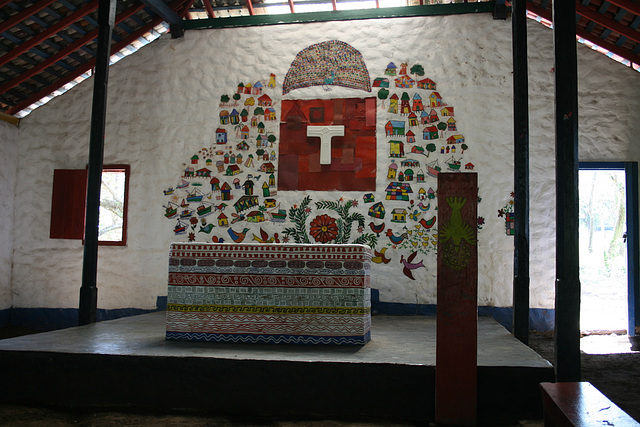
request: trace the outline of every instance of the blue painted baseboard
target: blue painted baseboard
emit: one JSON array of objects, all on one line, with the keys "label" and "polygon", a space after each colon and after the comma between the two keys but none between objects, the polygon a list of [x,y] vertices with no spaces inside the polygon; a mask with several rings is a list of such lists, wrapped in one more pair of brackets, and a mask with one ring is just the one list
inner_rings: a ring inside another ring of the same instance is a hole
[{"label": "blue painted baseboard", "polygon": [[[372,314],[377,315],[436,315],[436,304],[421,304],[381,302],[379,299],[379,292],[375,289],[371,289],[372,309]],[[530,330],[544,332],[552,331],[554,329],[555,317],[555,309],[545,309],[531,308],[529,316]],[[510,331],[512,330],[513,316],[513,311],[512,307],[500,307],[480,306],[477,313],[481,316],[492,317],[503,326]]]},{"label": "blue painted baseboard", "polygon": [[[37,330],[44,331],[73,327],[78,325],[78,309],[72,308],[12,308],[10,309],[0,310],[0,326],[5,326],[9,324]],[[415,304],[380,302],[378,290],[372,288],[372,315],[436,315],[436,304]],[[166,310],[167,296],[159,296],[157,299],[156,310],[148,310],[132,308],[115,309],[111,310],[97,309],[97,320],[102,321],[159,311]],[[555,309],[530,309],[530,329],[535,331],[548,332],[554,329]],[[478,310],[479,315],[492,317],[510,331],[512,327],[513,315],[511,307],[498,307],[480,306]]]}]

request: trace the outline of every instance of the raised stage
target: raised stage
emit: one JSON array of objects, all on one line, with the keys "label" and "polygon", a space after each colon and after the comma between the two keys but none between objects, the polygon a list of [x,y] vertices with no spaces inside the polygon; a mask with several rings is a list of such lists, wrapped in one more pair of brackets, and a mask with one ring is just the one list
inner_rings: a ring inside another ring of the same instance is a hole
[{"label": "raised stage", "polygon": [[[372,340],[364,346],[316,346],[214,343],[165,340],[165,312],[159,312],[15,338],[0,341],[0,372],[4,386],[0,392],[0,402],[107,408],[134,408],[142,410],[191,410],[225,417],[270,420],[306,419],[379,420],[426,423],[434,419],[436,318],[431,316],[372,316]],[[478,328],[478,416],[480,425],[509,425],[519,420],[543,418],[538,383],[555,379],[552,365],[513,337],[492,318],[479,317]]]}]

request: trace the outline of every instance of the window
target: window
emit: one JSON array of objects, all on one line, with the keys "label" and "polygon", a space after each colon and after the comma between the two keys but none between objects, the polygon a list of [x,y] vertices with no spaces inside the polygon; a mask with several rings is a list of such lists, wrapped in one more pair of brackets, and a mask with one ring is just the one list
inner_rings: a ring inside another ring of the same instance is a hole
[{"label": "window", "polygon": [[[84,230],[87,176],[87,169],[55,169],[54,173],[50,238],[73,239],[84,239]],[[126,246],[127,224],[128,185],[130,170],[129,165],[107,165],[103,167],[99,220],[99,245]]]}]

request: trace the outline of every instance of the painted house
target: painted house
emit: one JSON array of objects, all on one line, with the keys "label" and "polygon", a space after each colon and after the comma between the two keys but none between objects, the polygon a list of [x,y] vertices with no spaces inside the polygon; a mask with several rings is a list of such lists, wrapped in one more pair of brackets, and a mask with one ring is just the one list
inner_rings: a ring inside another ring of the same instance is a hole
[{"label": "painted house", "polygon": [[240,120],[239,116],[239,112],[235,109],[233,109],[231,113],[229,115],[229,123],[233,125],[239,124]]},{"label": "painted house", "polygon": [[407,73],[407,71],[408,63],[404,62],[402,64],[401,62],[400,68],[398,72],[401,75],[406,75]]},{"label": "painted house", "polygon": [[387,178],[390,179],[396,179],[398,167],[398,166],[393,159],[388,167],[388,171]]},{"label": "painted house", "polygon": [[244,182],[243,187],[246,196],[252,196],[254,191],[254,184],[253,180],[249,179],[248,179]]},{"label": "painted house", "polygon": [[248,117],[249,113],[247,109],[245,108],[244,107],[240,113],[241,120],[243,123],[248,121]]},{"label": "painted house", "polygon": [[438,139],[439,137],[438,129],[434,126],[427,126],[423,131],[423,139],[426,140],[431,140]]},{"label": "painted house", "polygon": [[405,159],[401,161],[401,167],[418,167],[420,166],[420,162],[418,160],[412,159]]},{"label": "painted house", "polygon": [[273,163],[269,162],[262,164],[259,170],[262,172],[268,173],[272,173],[275,171],[275,167]]},{"label": "painted house", "polygon": [[272,195],[271,193],[271,189],[268,183],[266,182],[264,182],[262,186],[263,193],[263,197],[268,197]]},{"label": "painted house", "polygon": [[213,177],[210,181],[211,187],[213,192],[219,191],[221,190],[220,185],[220,181],[217,177]]},{"label": "painted house", "polygon": [[389,105],[388,112],[390,113],[397,114],[398,112],[398,104],[399,98],[397,94],[393,94],[389,99]]},{"label": "painted house", "polygon": [[401,76],[395,79],[395,86],[398,88],[412,88],[415,84],[415,80],[406,75],[401,75]]},{"label": "painted house", "polygon": [[436,83],[432,80],[429,78],[424,78],[426,79],[419,80],[417,83],[417,87],[421,89],[434,90],[436,89]]},{"label": "painted house", "polygon": [[216,130],[216,144],[226,144],[227,142],[227,131],[223,128],[219,128],[217,129]]},{"label": "painted house", "polygon": [[439,107],[444,105],[442,99],[441,95],[437,92],[432,92],[429,97],[430,106],[433,107]]},{"label": "painted house", "polygon": [[414,173],[413,169],[407,169],[404,171],[404,175],[405,181],[413,181],[414,177]]},{"label": "painted house", "polygon": [[220,120],[220,124],[225,125],[229,124],[229,112],[226,110],[221,110],[219,114]]},{"label": "painted house", "polygon": [[416,174],[416,182],[421,183],[425,182],[425,175],[423,170],[421,168]]},{"label": "painted house", "polygon": [[259,204],[259,200],[257,196],[249,195],[244,195],[237,200],[234,204],[235,213],[239,213],[249,209],[258,205]]},{"label": "painted house", "polygon": [[232,189],[230,185],[226,182],[224,182],[221,187],[220,190],[221,191],[220,200],[228,201],[233,199],[231,192]]},{"label": "painted house", "polygon": [[427,119],[427,123],[435,123],[439,121],[439,118],[435,109],[431,109],[429,112],[428,118]]},{"label": "painted house", "polygon": [[468,170],[474,170],[475,166],[473,163],[469,162],[470,163],[465,164],[465,169]]},{"label": "painted house", "polygon": [[386,200],[397,200],[408,201],[411,193],[413,193],[412,189],[409,183],[391,182],[386,189]]},{"label": "painted house", "polygon": [[416,138],[415,133],[411,130],[410,130],[406,132],[407,143],[412,144],[416,142]]},{"label": "painted house", "polygon": [[399,135],[401,136],[405,134],[405,121],[391,120],[386,123],[385,128],[385,133],[387,137],[397,136]]},{"label": "painted house", "polygon": [[254,95],[261,95],[263,92],[263,86],[261,82],[259,81],[257,81],[257,82],[253,84],[252,93]]},{"label": "painted house", "polygon": [[244,94],[251,94],[252,90],[252,85],[251,83],[247,83],[244,88]]},{"label": "painted house", "polygon": [[448,116],[453,117],[454,115],[454,107],[450,106],[446,106],[440,110],[442,116]]},{"label": "painted house", "polygon": [[411,153],[424,155],[425,148],[421,146],[417,145],[413,145],[415,146],[412,146]]},{"label": "painted house", "polygon": [[422,98],[418,93],[415,93],[413,99],[412,107],[412,111],[416,112],[417,111],[423,111],[424,109]]},{"label": "painted house", "polygon": [[235,93],[242,94],[244,93],[244,84],[241,82],[240,82],[237,87],[237,92]]},{"label": "painted house", "polygon": [[241,140],[242,139],[248,139],[250,135],[250,130],[248,126],[246,125],[245,125],[241,128],[240,133]]},{"label": "painted house", "polygon": [[184,172],[183,178],[193,178],[195,174],[195,171],[193,167],[187,167]]},{"label": "painted house", "polygon": [[198,164],[199,158],[199,156],[195,155],[191,157],[191,164]]},{"label": "painted house", "polygon": [[265,94],[258,98],[258,105],[261,106],[272,106],[272,98]]},{"label": "painted house", "polygon": [[402,223],[406,223],[406,219],[407,213],[406,209],[402,208],[394,208],[392,212],[392,215],[391,222]]},{"label": "painted house", "polygon": [[228,166],[225,173],[226,176],[234,176],[241,173],[242,172],[238,165],[232,164]]},{"label": "painted house", "polygon": [[263,212],[259,211],[251,211],[251,212],[247,214],[246,218],[247,222],[254,223],[264,222],[265,221],[265,217]]},{"label": "painted house", "polygon": [[225,227],[229,225],[227,216],[222,212],[218,215],[217,222],[218,220],[218,226],[223,227]]},{"label": "painted house", "polygon": [[418,126],[418,119],[415,113],[413,112],[411,112],[408,117],[408,125],[411,127]]},{"label": "painted house", "polygon": [[393,140],[389,141],[389,157],[395,158],[404,157],[404,143],[401,141],[396,140]]},{"label": "painted house", "polygon": [[211,177],[211,170],[207,168],[202,168],[196,171],[196,177]]},{"label": "painted house", "polygon": [[408,96],[407,92],[403,92],[400,99],[400,114],[408,114],[411,112],[410,101],[409,94]]},{"label": "painted house", "polygon": [[456,120],[452,117],[450,117],[447,121],[447,130],[450,131],[457,131]]},{"label": "painted house", "polygon": [[394,76],[397,74],[397,66],[392,62],[390,62],[387,66],[385,70],[385,75]]},{"label": "painted house", "polygon": [[382,77],[378,77],[374,79],[372,86],[373,87],[385,88],[389,88],[389,79],[387,78]]},{"label": "painted house", "polygon": [[384,219],[385,215],[385,208],[382,202],[378,202],[374,204],[368,209],[368,215],[371,217],[379,219]]},{"label": "painted house", "polygon": [[266,121],[272,121],[276,120],[276,112],[274,108],[270,107],[267,107],[265,111],[264,117]]},{"label": "painted house", "polygon": [[447,143],[448,144],[463,144],[465,140],[463,135],[457,134],[459,135],[453,135],[446,139]]},{"label": "painted house", "polygon": [[236,145],[236,149],[245,151],[250,149],[250,148],[249,144],[245,141],[242,141],[237,144]]}]

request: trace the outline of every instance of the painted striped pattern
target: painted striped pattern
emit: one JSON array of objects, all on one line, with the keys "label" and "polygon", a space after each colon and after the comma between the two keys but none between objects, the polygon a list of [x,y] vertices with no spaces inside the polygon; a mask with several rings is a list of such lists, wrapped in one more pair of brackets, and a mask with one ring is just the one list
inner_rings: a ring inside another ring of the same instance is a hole
[{"label": "painted striped pattern", "polygon": [[361,245],[233,244],[173,243],[170,250],[166,339],[226,342],[317,344],[365,344],[370,338],[371,315],[370,286],[369,278],[371,258],[370,248]]}]

